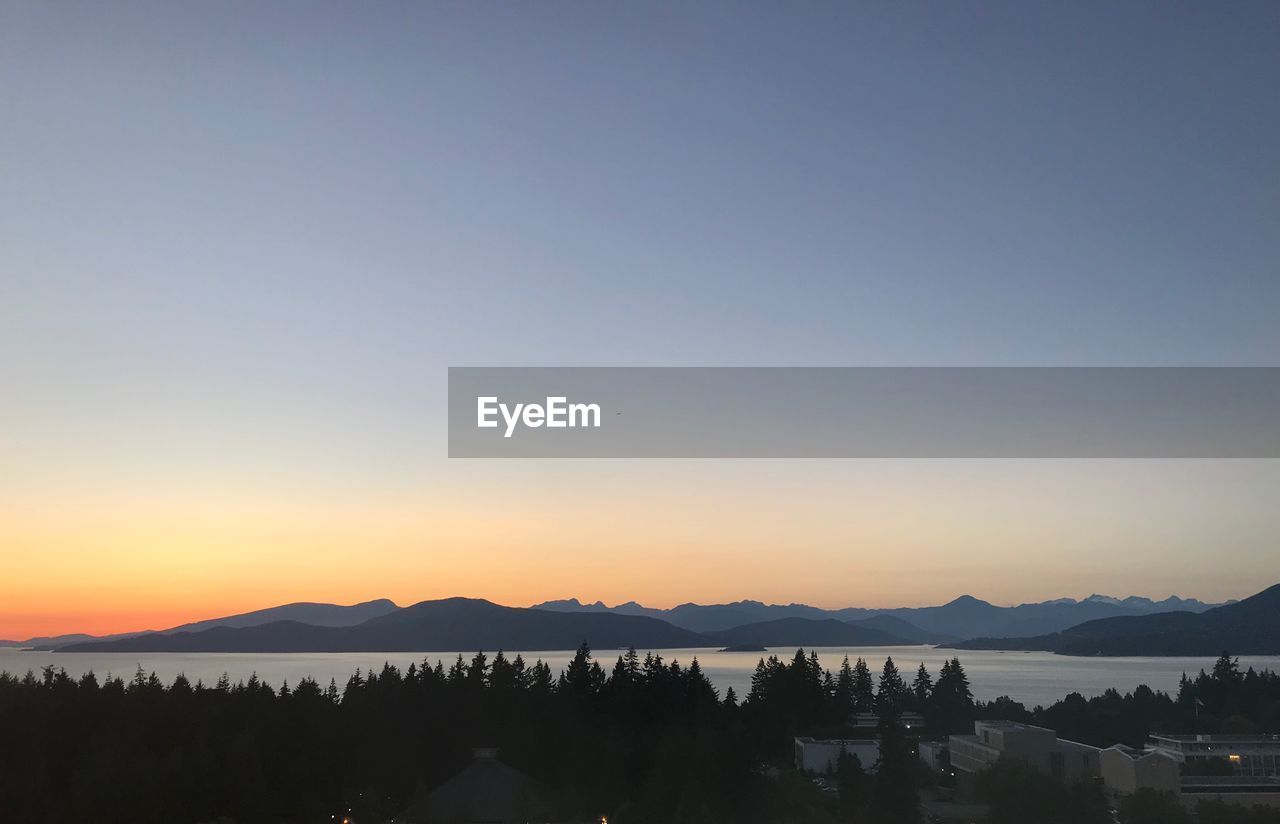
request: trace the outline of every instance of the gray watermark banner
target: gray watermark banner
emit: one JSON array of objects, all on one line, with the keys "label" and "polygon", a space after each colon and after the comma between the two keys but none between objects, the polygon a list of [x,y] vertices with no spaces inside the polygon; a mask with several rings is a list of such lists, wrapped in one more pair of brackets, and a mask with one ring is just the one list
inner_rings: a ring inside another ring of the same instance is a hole
[{"label": "gray watermark banner", "polygon": [[452,458],[1280,458],[1280,367],[1036,367],[838,367],[450,367],[447,427]]}]

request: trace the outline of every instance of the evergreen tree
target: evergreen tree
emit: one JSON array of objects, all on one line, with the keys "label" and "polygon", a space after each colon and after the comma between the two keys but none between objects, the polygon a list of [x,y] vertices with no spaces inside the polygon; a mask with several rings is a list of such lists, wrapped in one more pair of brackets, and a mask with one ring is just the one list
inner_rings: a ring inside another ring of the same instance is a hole
[{"label": "evergreen tree", "polygon": [[514,685],[517,689],[526,689],[530,686],[530,682],[532,674],[527,668],[523,656],[518,653],[512,663],[512,677]]},{"label": "evergreen tree", "polygon": [[870,713],[875,711],[875,705],[872,676],[865,661],[859,656],[853,670],[853,700],[855,713]]},{"label": "evergreen tree", "polygon": [[975,713],[973,698],[967,677],[958,658],[954,657],[949,661],[945,662],[933,690],[933,704],[934,717],[929,721],[935,732],[946,734],[958,734],[971,731]]},{"label": "evergreen tree", "polygon": [[591,670],[592,665],[590,645],[584,640],[576,652],[567,669],[562,676],[567,687],[575,695],[584,696],[592,693],[595,679]]},{"label": "evergreen tree", "polygon": [[882,722],[888,720],[895,720],[900,716],[905,698],[907,694],[907,688],[892,658],[887,657],[880,676],[876,698],[876,710]]},{"label": "evergreen tree", "polygon": [[462,654],[459,653],[454,664],[449,669],[447,677],[449,684],[456,687],[460,687],[465,682],[467,670]]},{"label": "evergreen tree", "polygon": [[847,723],[854,710],[854,674],[847,655],[843,659],[835,684],[833,695],[834,712],[840,723]]},{"label": "evergreen tree", "polygon": [[923,712],[928,705],[932,696],[933,686],[931,677],[923,662],[921,662],[911,687],[911,691],[913,699],[913,707],[919,712]]},{"label": "evergreen tree", "polygon": [[489,665],[486,656],[482,651],[476,653],[466,670],[465,681],[469,690],[473,692],[479,692],[486,682]]},{"label": "evergreen tree", "polygon": [[858,820],[858,812],[866,803],[868,792],[868,783],[867,776],[858,757],[842,750],[835,765],[835,780],[838,792],[839,821],[852,823]]},{"label": "evergreen tree", "polygon": [[488,686],[497,690],[511,690],[517,688],[517,675],[513,666],[500,648],[495,655],[489,670],[488,681]]},{"label": "evergreen tree", "polygon": [[872,806],[879,820],[896,824],[909,824],[918,820],[918,798],[915,781],[918,761],[900,723],[894,720],[881,724],[880,741],[880,755],[877,765],[872,800]]},{"label": "evergreen tree", "polygon": [[748,695],[748,701],[755,703],[762,703],[766,700],[770,685],[770,674],[764,658],[761,656],[751,678],[751,684]]},{"label": "evergreen tree", "polygon": [[551,693],[554,688],[554,683],[550,667],[540,659],[537,659],[532,669],[529,686],[530,691],[536,694],[543,695]]}]

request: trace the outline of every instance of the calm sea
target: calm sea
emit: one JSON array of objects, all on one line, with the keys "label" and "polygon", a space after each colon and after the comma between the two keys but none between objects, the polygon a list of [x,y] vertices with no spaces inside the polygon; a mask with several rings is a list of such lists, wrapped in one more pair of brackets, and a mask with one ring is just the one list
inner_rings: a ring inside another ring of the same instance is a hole
[{"label": "calm sea", "polygon": [[[1075,658],[1035,652],[959,651],[924,647],[817,648],[823,666],[837,671],[844,656],[865,658],[876,673],[890,655],[909,682],[922,661],[935,678],[944,660],[958,655],[970,680],[975,697],[987,701],[1005,694],[1030,706],[1051,703],[1074,691],[1092,697],[1113,686],[1124,693],[1143,683],[1157,690],[1175,691],[1181,674],[1212,668],[1212,658]],[[153,671],[167,683],[180,672],[211,685],[225,672],[233,682],[246,679],[253,673],[277,688],[286,678],[291,685],[308,675],[325,685],[333,677],[341,687],[354,671],[380,670],[385,661],[406,670],[410,663],[443,660],[447,668],[458,653],[409,654],[405,653],[260,654],[202,653],[49,653],[0,648],[0,671],[20,674],[52,664],[77,677],[86,671],[130,678],[140,665],[147,674]],[[695,658],[722,694],[731,685],[740,698],[748,693],[751,675],[761,653],[720,652],[712,649],[655,649],[668,663],[675,659],[686,665]],[[541,657],[557,674],[573,655],[569,651],[521,652],[529,663]],[[1240,657],[1241,666],[1280,671],[1280,656]],[[608,671],[619,652],[600,650],[596,655]],[[778,657],[789,658],[794,651],[777,649]],[[475,651],[463,651],[468,661]]]}]

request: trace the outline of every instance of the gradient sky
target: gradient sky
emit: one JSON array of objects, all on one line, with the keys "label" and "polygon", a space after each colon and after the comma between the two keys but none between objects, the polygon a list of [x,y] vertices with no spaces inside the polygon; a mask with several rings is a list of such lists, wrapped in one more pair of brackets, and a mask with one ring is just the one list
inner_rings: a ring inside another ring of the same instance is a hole
[{"label": "gradient sky", "polygon": [[1278,365],[1280,356],[1280,4],[1018,3],[698,4],[0,3],[0,637],[155,627],[287,601],[479,596],[514,604],[567,596],[666,605],[747,597],[833,606],[937,604],[965,591],[1002,604],[1089,593],[1242,597],[1280,579],[1280,461],[451,462],[444,457],[446,365]]}]

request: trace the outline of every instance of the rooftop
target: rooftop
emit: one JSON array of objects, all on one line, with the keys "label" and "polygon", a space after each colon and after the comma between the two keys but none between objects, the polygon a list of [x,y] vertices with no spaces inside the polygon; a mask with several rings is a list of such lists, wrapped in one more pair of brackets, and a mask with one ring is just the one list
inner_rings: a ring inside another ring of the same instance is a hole
[{"label": "rooftop", "polygon": [[1135,761],[1150,758],[1157,758],[1170,759],[1174,758],[1170,754],[1156,750],[1142,750],[1121,744],[1116,744],[1103,750],[1118,752]]},{"label": "rooftop", "polygon": [[981,728],[998,729],[1012,731],[1031,731],[1052,733],[1056,735],[1055,731],[1047,728],[1008,720],[981,720],[975,722],[975,729]]},{"label": "rooftop", "polygon": [[1149,737],[1153,740],[1180,743],[1269,743],[1280,744],[1280,735],[1255,734],[1249,735],[1178,734],[1153,734]]},{"label": "rooftop", "polygon": [[1242,791],[1280,793],[1280,777],[1274,776],[1183,776],[1180,785],[1182,792],[1222,792],[1231,790]]}]

